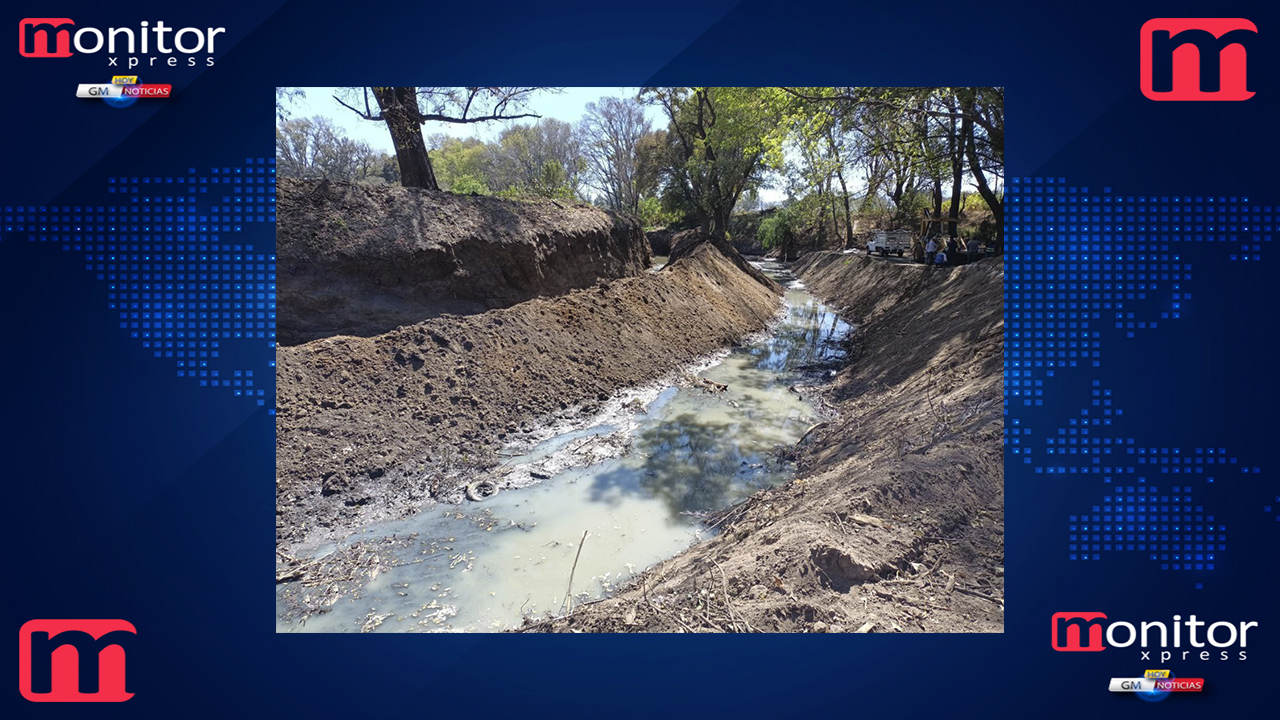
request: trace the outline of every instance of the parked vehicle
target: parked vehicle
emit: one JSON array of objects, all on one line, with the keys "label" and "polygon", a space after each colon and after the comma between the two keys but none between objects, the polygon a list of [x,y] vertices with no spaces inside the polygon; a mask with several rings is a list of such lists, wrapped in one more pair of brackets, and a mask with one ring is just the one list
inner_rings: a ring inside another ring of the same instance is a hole
[{"label": "parked vehicle", "polygon": [[914,236],[911,231],[881,231],[874,234],[868,244],[867,248],[868,254],[879,254],[884,256],[895,254],[899,257],[903,257],[910,246]]}]

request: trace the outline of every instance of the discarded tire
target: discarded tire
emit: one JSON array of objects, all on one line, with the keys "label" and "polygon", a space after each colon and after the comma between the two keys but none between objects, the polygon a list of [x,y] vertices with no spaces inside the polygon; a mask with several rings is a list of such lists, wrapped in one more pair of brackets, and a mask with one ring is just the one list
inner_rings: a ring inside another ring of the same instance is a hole
[{"label": "discarded tire", "polygon": [[481,481],[470,483],[466,486],[466,495],[468,499],[474,502],[478,502],[493,498],[498,494],[499,490],[498,486],[490,480]]}]

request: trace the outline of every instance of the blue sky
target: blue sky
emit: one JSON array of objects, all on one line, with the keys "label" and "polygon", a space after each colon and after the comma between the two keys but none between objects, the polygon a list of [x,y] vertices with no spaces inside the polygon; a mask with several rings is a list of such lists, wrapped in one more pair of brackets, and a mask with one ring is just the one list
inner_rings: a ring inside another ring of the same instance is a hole
[{"label": "blue sky", "polygon": [[[393,148],[388,131],[383,123],[366,121],[334,100],[333,96],[340,93],[338,88],[330,87],[304,88],[306,96],[295,101],[289,108],[293,117],[324,116],[343,129],[349,137],[363,141],[378,150],[392,154]],[[636,87],[597,87],[593,88],[566,88],[558,93],[545,91],[534,94],[529,103],[528,110],[542,116],[575,124],[584,116],[586,104],[604,97],[634,97],[640,90]],[[508,124],[532,124],[536,119],[524,119],[515,121],[462,124],[431,122],[423,126],[424,135],[442,133],[461,138],[477,138],[487,141],[494,140]],[[655,128],[665,127],[666,121],[663,112],[657,106],[646,106],[646,113]]]}]

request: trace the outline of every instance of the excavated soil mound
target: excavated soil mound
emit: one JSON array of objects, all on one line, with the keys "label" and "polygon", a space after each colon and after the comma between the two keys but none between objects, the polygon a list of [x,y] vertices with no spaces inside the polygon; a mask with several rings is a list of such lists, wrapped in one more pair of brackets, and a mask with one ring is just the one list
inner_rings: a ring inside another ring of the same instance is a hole
[{"label": "excavated soil mound", "polygon": [[767,275],[744,259],[735,246],[726,240],[719,239],[703,234],[697,230],[686,230],[673,235],[668,261],[668,264],[688,255],[696,249],[705,244],[713,245],[726,257],[730,259],[737,267],[760,283],[772,289],[778,288],[777,284]]},{"label": "excavated soil mound", "polygon": [[936,271],[852,254],[819,253],[808,256],[794,269],[810,290],[860,327],[851,339],[849,362],[827,385],[805,390],[835,416],[791,450],[800,465],[795,479],[787,485],[761,492],[711,520],[720,534],[649,570],[612,598],[585,606],[567,617],[534,624],[527,629],[540,631],[999,632],[1003,630],[1002,264],[996,260]]},{"label": "excavated soil mound", "polygon": [[712,245],[702,244],[658,273],[644,273],[553,298],[538,298],[506,308],[471,315],[437,317],[370,338],[336,337],[278,349],[277,539],[282,544],[343,534],[361,522],[413,512],[434,499],[458,499],[477,471],[494,465],[496,449],[558,413],[590,414],[615,391],[651,380],[764,328],[779,310],[778,286],[758,282]]},{"label": "excavated soil mound", "polygon": [[592,285],[598,281],[642,274],[650,265],[649,247],[637,219],[590,206],[550,200],[520,201],[407,188],[280,178],[278,186],[278,336],[281,344],[289,345],[336,334],[370,336],[445,313],[469,314]]}]

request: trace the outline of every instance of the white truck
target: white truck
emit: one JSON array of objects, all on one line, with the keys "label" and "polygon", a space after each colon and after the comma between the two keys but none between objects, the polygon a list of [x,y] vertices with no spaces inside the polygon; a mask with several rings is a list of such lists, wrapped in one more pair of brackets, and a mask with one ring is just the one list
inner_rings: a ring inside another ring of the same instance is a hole
[{"label": "white truck", "polygon": [[867,248],[868,254],[879,254],[885,257],[893,253],[902,258],[909,249],[914,238],[913,233],[909,231],[879,231],[874,234],[868,244]]}]

